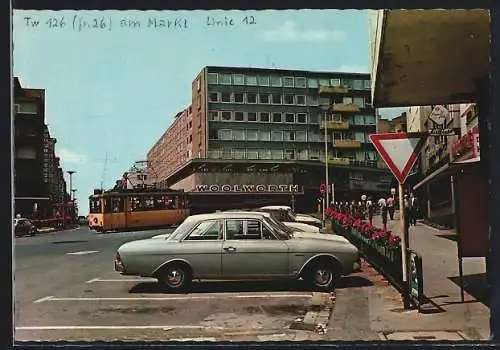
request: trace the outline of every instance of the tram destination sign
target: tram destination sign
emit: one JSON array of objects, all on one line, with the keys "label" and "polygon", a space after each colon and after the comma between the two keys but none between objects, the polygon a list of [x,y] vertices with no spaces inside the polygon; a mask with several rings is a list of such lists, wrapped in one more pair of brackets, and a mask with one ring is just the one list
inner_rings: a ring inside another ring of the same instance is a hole
[{"label": "tram destination sign", "polygon": [[267,185],[261,184],[227,184],[219,185],[214,184],[210,185],[197,185],[194,192],[205,193],[286,193],[302,193],[301,186],[294,184],[271,184]]}]

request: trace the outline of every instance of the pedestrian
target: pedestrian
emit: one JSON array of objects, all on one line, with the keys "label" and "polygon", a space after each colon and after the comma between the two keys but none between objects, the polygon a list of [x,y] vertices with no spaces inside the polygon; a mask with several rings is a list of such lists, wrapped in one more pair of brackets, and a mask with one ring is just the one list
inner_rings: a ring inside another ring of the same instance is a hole
[{"label": "pedestrian", "polygon": [[385,199],[383,198],[381,198],[378,203],[380,208],[382,220],[383,228],[384,231],[387,231],[388,210],[387,204]]},{"label": "pedestrian", "polygon": [[404,215],[405,223],[405,229],[408,230],[410,225],[411,217],[410,204],[410,200],[408,194],[404,194],[403,199],[403,210],[400,212]]},{"label": "pedestrian", "polygon": [[374,207],[373,208],[372,198],[370,197],[369,196],[366,202],[366,210],[368,218],[370,225],[374,224],[373,223]]},{"label": "pedestrian", "polygon": [[394,220],[394,214],[395,210],[394,203],[394,198],[392,195],[388,197],[386,201],[388,213],[391,221]]},{"label": "pedestrian", "polygon": [[410,215],[411,219],[410,224],[414,226],[416,226],[417,222],[417,218],[419,213],[419,203],[417,198],[412,192],[410,195]]}]

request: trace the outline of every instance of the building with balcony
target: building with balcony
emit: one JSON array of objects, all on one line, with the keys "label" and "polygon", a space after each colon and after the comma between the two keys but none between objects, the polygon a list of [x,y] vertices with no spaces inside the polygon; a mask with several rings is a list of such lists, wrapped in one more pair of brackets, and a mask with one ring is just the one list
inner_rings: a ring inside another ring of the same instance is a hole
[{"label": "building with balcony", "polygon": [[124,189],[133,189],[146,188],[151,186],[150,180],[150,174],[152,171],[150,167],[148,167],[148,161],[136,161],[130,168],[129,170],[122,175],[121,181],[119,180],[120,187]]},{"label": "building with balcony", "polygon": [[[220,185],[298,185],[304,195],[301,201],[309,211],[314,207],[319,193],[319,187],[325,177],[325,162],[328,161],[330,182],[335,184],[335,198],[357,198],[363,193],[375,195],[389,190],[391,176],[387,169],[377,167],[377,154],[369,140],[368,135],[377,131],[377,115],[370,103],[370,78],[368,74],[300,71],[252,68],[224,67],[205,67],[192,82],[192,101],[190,113],[182,112],[176,116],[173,124],[148,153],[148,161],[159,175],[157,182],[164,182],[166,187],[196,192],[201,186]],[[290,201],[290,195],[284,195],[273,200],[281,203]],[[325,155],[325,141],[329,153]],[[161,140],[178,140],[169,142]]]},{"label": "building with balcony", "polygon": [[15,76],[13,84],[14,103],[13,107],[14,131],[14,181],[15,203],[15,213],[27,217],[44,217],[49,215],[49,189],[44,177],[44,140],[45,114],[45,91],[41,89],[28,89],[21,86],[19,79]]}]

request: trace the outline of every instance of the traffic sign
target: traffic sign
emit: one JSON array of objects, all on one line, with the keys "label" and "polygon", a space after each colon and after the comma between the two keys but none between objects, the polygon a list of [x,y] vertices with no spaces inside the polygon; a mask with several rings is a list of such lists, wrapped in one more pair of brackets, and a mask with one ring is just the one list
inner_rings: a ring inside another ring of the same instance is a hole
[{"label": "traffic sign", "polygon": [[373,134],[369,135],[371,141],[374,146],[381,157],[387,165],[400,184],[403,184],[414,166],[425,141],[428,136],[428,132],[414,133],[393,133]]},{"label": "traffic sign", "polygon": [[446,119],[449,115],[449,111],[445,107],[441,105],[436,105],[430,114],[429,117],[432,121],[439,125],[443,125]]}]

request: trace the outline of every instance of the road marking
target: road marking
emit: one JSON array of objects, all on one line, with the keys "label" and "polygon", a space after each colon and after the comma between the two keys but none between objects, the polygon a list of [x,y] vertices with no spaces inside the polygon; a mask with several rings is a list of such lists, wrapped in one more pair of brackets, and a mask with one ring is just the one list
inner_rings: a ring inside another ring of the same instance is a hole
[{"label": "road marking", "polygon": [[108,279],[94,278],[90,280],[85,282],[86,283],[105,282],[157,282],[157,279],[151,278],[147,278],[127,279]]},{"label": "road marking", "polygon": [[100,252],[98,251],[76,251],[78,252],[65,253],[68,255],[84,255],[96,253]]},{"label": "road marking", "polygon": [[47,301],[52,299],[54,297],[52,296],[47,296],[42,298],[41,298],[34,301],[33,303],[39,303]]},{"label": "road marking", "polygon": [[161,329],[166,331],[170,330],[183,329],[203,329],[222,330],[229,329],[225,327],[211,326],[179,325],[164,325],[162,326],[22,326],[14,328],[17,330],[58,330],[120,330],[157,329]]},{"label": "road marking", "polygon": [[216,295],[194,295],[190,294],[174,296],[156,297],[79,297],[63,297],[61,298],[50,296],[36,300],[37,303],[48,301],[136,301],[141,300],[148,301],[146,300],[157,301],[180,300],[204,300],[221,299],[222,296],[226,299],[231,298],[239,299],[268,298],[312,298],[312,295],[308,294],[263,294],[257,295],[253,294],[247,295],[232,295],[224,293],[220,293]]}]

